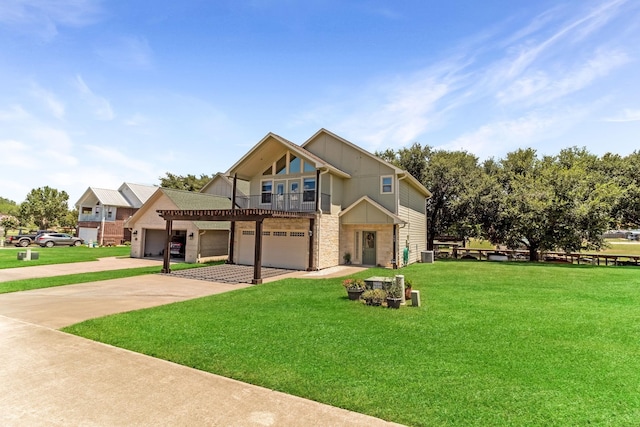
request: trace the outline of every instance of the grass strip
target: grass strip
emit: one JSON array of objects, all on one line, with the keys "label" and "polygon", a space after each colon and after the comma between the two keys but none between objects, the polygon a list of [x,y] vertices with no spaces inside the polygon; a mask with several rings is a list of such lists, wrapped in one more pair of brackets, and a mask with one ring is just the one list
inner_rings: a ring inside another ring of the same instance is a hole
[{"label": "grass strip", "polygon": [[[38,246],[32,246],[28,248],[7,247],[0,250],[0,269],[45,265],[71,263],[89,261],[95,261],[99,258],[112,257],[129,257],[131,248],[127,246],[120,246],[91,248],[84,246],[42,248]],[[25,251],[30,248],[32,252],[38,252],[39,259],[27,261],[17,259],[17,253]]]}]

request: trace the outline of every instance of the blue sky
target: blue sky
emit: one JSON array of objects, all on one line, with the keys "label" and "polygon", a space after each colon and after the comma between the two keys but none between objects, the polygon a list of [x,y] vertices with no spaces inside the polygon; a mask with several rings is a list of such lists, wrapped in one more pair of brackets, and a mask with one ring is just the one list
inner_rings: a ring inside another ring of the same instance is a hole
[{"label": "blue sky", "polygon": [[270,131],[301,144],[322,126],[370,151],[405,147],[415,142],[449,150],[464,149],[481,158],[500,157],[520,147],[532,147],[542,154],[553,154],[569,146],[584,146],[596,155],[611,152],[625,155],[640,148],[640,3],[634,0],[536,0],[387,1],[383,0],[241,0],[195,1],[4,0],[0,12],[0,196],[22,203],[29,190],[47,185],[68,192],[72,206],[89,186],[116,189],[123,182],[157,185],[165,172],[200,175],[225,171]]}]

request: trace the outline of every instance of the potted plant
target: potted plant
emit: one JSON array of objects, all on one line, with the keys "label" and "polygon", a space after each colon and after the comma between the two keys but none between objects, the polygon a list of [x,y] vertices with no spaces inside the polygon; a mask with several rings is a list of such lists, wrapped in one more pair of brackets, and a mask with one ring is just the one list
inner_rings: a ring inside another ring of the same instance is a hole
[{"label": "potted plant", "polygon": [[351,263],[351,254],[348,252],[346,252],[343,256],[344,263],[347,265],[350,265]]},{"label": "potted plant", "polygon": [[343,281],[343,285],[347,291],[350,300],[359,300],[365,290],[366,286],[364,279],[356,279],[348,278]]},{"label": "potted plant", "polygon": [[383,289],[368,289],[362,294],[362,298],[366,303],[367,305],[380,306],[385,301],[387,294]]},{"label": "potted plant", "polygon": [[406,277],[404,282],[405,288],[405,300],[411,300],[412,283],[411,279],[407,279]]},{"label": "potted plant", "polygon": [[388,288],[386,297],[387,307],[396,309],[400,308],[402,300],[402,288],[398,282],[394,281]]}]

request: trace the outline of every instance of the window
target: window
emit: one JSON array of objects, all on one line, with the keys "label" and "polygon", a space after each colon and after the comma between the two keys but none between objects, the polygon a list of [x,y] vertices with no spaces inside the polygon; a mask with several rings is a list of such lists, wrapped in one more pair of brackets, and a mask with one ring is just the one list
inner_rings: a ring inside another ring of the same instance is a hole
[{"label": "window", "polygon": [[275,174],[279,175],[284,174],[286,174],[286,154],[280,158],[276,163],[276,165]]},{"label": "window", "polygon": [[393,180],[392,176],[382,176],[381,179],[381,193],[393,193]]},{"label": "window", "polygon": [[265,170],[262,175],[272,175],[272,165],[271,165],[266,169]]},{"label": "window", "polygon": [[316,183],[315,178],[304,178],[303,183],[303,201],[306,202],[315,201],[315,197]]},{"label": "window", "polygon": [[304,172],[315,172],[316,169],[315,168],[312,164],[306,161],[304,163]]},{"label": "window", "polygon": [[290,153],[289,173],[291,174],[300,173],[301,171],[301,160],[294,155]]},{"label": "window", "polygon": [[264,181],[262,182],[261,191],[261,203],[265,204],[269,204],[271,203],[272,191],[272,181],[268,180],[270,181]]}]

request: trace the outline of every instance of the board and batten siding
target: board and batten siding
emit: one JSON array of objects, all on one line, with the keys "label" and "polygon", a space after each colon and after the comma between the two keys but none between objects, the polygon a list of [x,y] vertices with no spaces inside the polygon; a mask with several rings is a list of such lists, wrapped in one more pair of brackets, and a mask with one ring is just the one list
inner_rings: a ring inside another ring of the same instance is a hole
[{"label": "board and batten siding", "polygon": [[340,201],[333,201],[334,204],[339,204],[343,206],[349,206],[363,196],[367,195],[388,210],[395,213],[396,194],[381,194],[380,190],[381,184],[381,176],[395,176],[395,170],[374,156],[365,153],[327,134],[321,134],[305,145],[305,149],[318,156],[337,168],[351,175],[350,179],[344,180],[341,194],[336,194],[336,197],[341,197]]},{"label": "board and batten siding", "polygon": [[405,182],[400,180],[399,187],[399,199],[398,216],[408,223],[403,227],[399,228],[399,257],[398,259],[401,263],[403,259],[403,250],[408,244],[409,250],[409,263],[418,262],[421,257],[421,252],[426,250],[427,246],[427,222],[425,210],[425,197],[418,191]]}]

